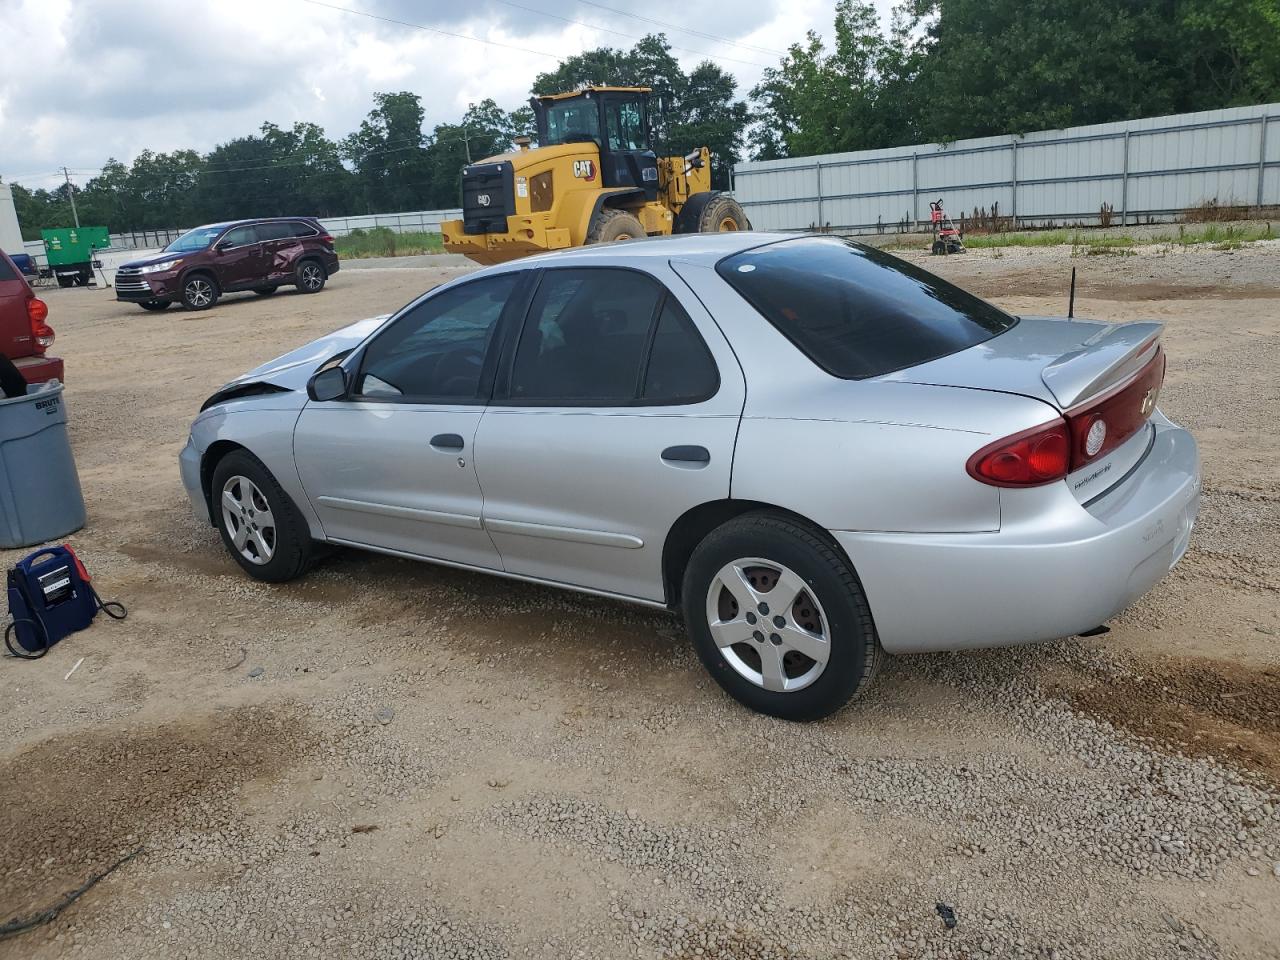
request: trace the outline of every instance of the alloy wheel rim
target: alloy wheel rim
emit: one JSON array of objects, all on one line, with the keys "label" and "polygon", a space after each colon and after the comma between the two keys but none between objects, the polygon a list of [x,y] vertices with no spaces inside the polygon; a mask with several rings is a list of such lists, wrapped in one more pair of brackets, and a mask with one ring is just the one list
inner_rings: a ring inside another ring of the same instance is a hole
[{"label": "alloy wheel rim", "polygon": [[188,300],[193,306],[204,306],[210,304],[212,297],[212,288],[208,283],[202,280],[196,279],[189,282],[186,287]]},{"label": "alloy wheel rim", "polygon": [[320,282],[320,273],[318,268],[312,265],[303,266],[303,283],[309,289],[318,289]]},{"label": "alloy wheel rim", "polygon": [[713,641],[730,667],[751,684],[771,692],[790,693],[806,688],[824,673],[831,651],[829,622],[812,588],[796,573],[776,561],[759,558],[743,558],[724,565],[712,580],[706,597],[706,614]]},{"label": "alloy wheel rim", "polygon": [[237,475],[228,479],[223,487],[221,495],[221,506],[224,527],[234,547],[243,558],[256,565],[265,565],[273,558],[276,546],[276,529],[269,503],[258,487],[250,479]]}]

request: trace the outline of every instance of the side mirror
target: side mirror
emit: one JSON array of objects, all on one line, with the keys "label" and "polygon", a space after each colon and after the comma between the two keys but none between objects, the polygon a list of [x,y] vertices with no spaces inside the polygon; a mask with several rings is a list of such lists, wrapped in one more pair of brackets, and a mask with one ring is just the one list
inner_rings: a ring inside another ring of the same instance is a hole
[{"label": "side mirror", "polygon": [[214,251],[220,253],[231,247],[230,241],[224,238],[214,245]]},{"label": "side mirror", "polygon": [[310,400],[322,402],[335,400],[343,398],[347,393],[347,378],[346,371],[340,366],[335,366],[322,370],[311,377],[307,387],[307,392]]}]

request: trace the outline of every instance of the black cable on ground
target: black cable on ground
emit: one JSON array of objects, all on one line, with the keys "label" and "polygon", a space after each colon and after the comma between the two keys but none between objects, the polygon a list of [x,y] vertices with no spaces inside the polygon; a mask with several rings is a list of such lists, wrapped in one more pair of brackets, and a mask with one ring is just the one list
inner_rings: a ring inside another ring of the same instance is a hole
[{"label": "black cable on ground", "polygon": [[23,933],[52,921],[64,910],[94,886],[119,868],[143,852],[144,848],[140,847],[121,858],[105,870],[93,876],[77,889],[66,894],[61,901],[50,907],[24,918],[16,918],[0,925],[0,940]]}]

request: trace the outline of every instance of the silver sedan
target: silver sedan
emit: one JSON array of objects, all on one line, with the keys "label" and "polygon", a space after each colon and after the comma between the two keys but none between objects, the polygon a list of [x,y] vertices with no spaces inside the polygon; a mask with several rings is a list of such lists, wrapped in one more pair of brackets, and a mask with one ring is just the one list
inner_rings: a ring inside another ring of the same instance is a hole
[{"label": "silver sedan", "polygon": [[865,686],[883,654],[1013,644],[1075,635],[1102,624],[1152,587],[1184,555],[1198,510],[1199,464],[1195,441],[1155,407],[1166,367],[1158,323],[1123,324],[1011,315],[890,254],[839,239],[743,233],[693,236],[590,247],[489,268],[437,287],[393,315],[355,323],[265,365],[223,387],[205,403],[179,460],[196,515],[217,527],[231,556],[254,578],[284,582],[305,572],[319,543],[340,544],[680,610],[702,661],[725,690],[751,708],[793,720],[832,713]]}]

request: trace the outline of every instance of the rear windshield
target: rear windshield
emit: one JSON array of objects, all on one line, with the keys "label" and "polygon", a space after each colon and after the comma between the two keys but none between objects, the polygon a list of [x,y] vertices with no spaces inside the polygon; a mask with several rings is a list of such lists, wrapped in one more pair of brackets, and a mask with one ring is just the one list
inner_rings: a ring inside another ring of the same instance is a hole
[{"label": "rear windshield", "polygon": [[1004,332],[1017,323],[1016,318],[924,270],[879,250],[836,238],[807,236],[748,250],[720,261],[716,268],[722,277],[818,366],[841,379],[860,379],[881,375],[964,350]]}]

